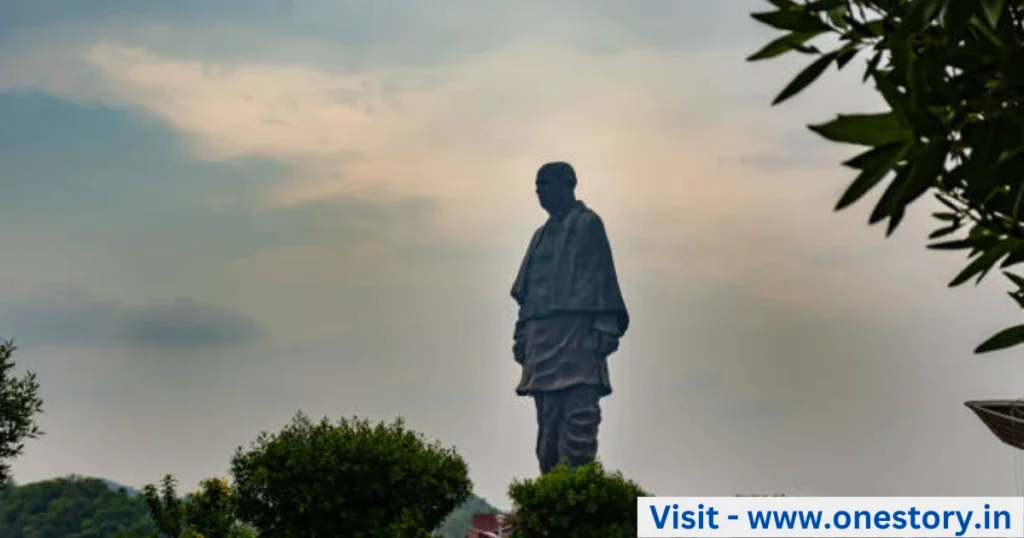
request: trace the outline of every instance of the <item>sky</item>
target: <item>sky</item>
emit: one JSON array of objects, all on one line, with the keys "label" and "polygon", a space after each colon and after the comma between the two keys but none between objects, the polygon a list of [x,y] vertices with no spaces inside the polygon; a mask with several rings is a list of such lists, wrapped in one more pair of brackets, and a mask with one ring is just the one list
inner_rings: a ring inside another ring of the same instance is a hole
[{"label": "sky", "polygon": [[866,222],[876,194],[839,214],[832,207],[853,175],[838,164],[857,150],[827,143],[804,128],[840,113],[878,111],[879,101],[853,70],[829,74],[791,102],[772,108],[771,98],[808,60],[802,57],[750,64],[743,59],[774,35],[747,16],[770,5],[759,1],[585,0],[449,1],[261,0],[7,0],[0,9],[0,333],[17,339],[19,365],[38,374],[45,403],[41,436],[13,466],[19,483],[72,474],[99,476],[137,487],[173,473],[187,489],[210,475],[226,475],[233,450],[285,425],[299,409],[314,417],[404,418],[408,426],[464,455],[477,493],[504,507],[512,479],[536,476],[534,404],[515,395],[519,367],[510,356],[515,309],[508,292],[532,232],[546,219],[533,194],[534,171],[547,160],[568,160],[579,172],[578,196],[603,216],[632,323],[610,365],[614,393],[602,402],[601,460],[659,495],[1016,495],[1024,491],[1024,456],[997,441],[962,402],[1020,396],[1024,364],[1019,350],[977,357],[971,351],[983,339],[1020,318],[999,279],[951,290],[945,285],[965,262],[958,253],[927,251],[930,202],[918,202],[893,238]]}]

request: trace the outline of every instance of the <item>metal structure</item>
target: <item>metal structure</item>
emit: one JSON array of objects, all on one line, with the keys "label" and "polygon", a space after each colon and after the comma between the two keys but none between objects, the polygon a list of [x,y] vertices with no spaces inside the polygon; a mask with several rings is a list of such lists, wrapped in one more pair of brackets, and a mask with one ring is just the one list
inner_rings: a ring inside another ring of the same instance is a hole
[{"label": "metal structure", "polygon": [[973,411],[999,440],[1006,444],[1024,451],[1024,400],[985,400],[983,401],[971,401],[965,402],[966,406]]}]

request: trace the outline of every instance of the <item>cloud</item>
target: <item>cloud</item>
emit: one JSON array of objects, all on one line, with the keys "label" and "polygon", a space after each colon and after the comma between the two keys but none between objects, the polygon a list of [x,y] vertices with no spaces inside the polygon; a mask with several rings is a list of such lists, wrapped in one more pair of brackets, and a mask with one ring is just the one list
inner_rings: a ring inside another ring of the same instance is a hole
[{"label": "cloud", "polygon": [[253,343],[263,337],[263,330],[255,321],[243,314],[188,298],[180,298],[140,305],[127,305],[95,299],[76,289],[63,289],[33,295],[9,302],[0,311],[0,324],[22,343],[34,347],[79,345],[98,346],[126,346],[143,349],[172,350],[184,351],[217,348],[229,348]]}]

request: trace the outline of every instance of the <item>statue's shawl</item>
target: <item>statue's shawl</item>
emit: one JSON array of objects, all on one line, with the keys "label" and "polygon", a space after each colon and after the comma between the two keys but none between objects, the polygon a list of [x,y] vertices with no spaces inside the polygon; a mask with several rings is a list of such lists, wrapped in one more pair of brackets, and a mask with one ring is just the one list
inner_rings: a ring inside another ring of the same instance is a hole
[{"label": "statue's shawl", "polygon": [[526,302],[526,278],[536,249],[544,229],[543,225],[534,233],[510,293],[520,307],[519,320],[525,320],[562,314],[585,313],[595,315],[612,315],[617,318],[620,335],[625,333],[629,325],[629,316],[620,290],[609,241],[602,221],[596,213],[578,201],[552,237],[555,242],[553,265],[556,281],[553,285],[550,300],[544,304],[537,304],[533,300]]}]

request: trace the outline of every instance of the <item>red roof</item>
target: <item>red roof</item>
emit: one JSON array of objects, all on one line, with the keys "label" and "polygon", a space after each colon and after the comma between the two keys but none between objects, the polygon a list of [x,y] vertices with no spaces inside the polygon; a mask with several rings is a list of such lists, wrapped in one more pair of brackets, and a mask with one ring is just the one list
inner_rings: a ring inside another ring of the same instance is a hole
[{"label": "red roof", "polygon": [[[466,534],[465,538],[489,538],[499,536],[499,523],[498,516],[493,514],[474,514],[472,522],[473,528]],[[511,536],[512,526],[505,524],[500,536],[505,537]]]}]

